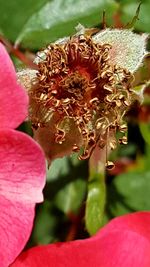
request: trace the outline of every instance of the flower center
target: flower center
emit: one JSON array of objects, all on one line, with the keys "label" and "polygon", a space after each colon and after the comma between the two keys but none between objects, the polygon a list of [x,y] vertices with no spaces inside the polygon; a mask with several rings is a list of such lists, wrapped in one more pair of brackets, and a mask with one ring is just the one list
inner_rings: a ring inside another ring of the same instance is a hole
[{"label": "flower center", "polygon": [[[124,133],[126,126],[122,127],[122,118],[126,110],[130,103],[131,93],[130,88],[131,74],[127,71],[109,63],[109,52],[112,47],[108,44],[101,45],[93,42],[92,38],[83,35],[74,36],[68,41],[64,43],[49,45],[45,52],[45,59],[38,63],[39,70],[37,76],[37,85],[30,94],[31,102],[31,119],[35,127],[46,127],[54,113],[59,115],[56,127],[56,137],[55,141],[61,144],[65,139],[65,130],[62,126],[64,119],[73,119],[82,136],[83,142],[83,153],[80,158],[88,158],[96,145],[103,147],[107,144],[107,136],[113,136],[117,129],[123,128],[120,130]],[[115,149],[116,143],[115,139],[110,138],[109,145]],[[80,149],[75,143],[72,151],[76,151]],[[126,138],[124,137],[124,143]]]}]

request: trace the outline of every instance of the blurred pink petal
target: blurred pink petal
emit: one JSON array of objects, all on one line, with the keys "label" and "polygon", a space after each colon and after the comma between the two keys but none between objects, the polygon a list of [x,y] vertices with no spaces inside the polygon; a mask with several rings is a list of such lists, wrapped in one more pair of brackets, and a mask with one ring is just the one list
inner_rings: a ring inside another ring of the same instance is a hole
[{"label": "blurred pink petal", "polygon": [[120,217],[113,220],[95,235],[95,236],[88,239],[75,241],[71,242],[62,243],[58,243],[46,246],[38,246],[34,248],[30,249],[25,252],[21,254],[11,267],[88,267],[150,267],[150,212],[139,212],[137,213],[131,214]]},{"label": "blurred pink petal", "polygon": [[42,178],[45,176],[45,160],[42,152],[39,146],[34,142],[32,138],[21,132],[9,129],[0,130],[0,194],[10,200],[20,201],[32,203],[39,202],[43,200],[42,191],[45,181],[46,180]]},{"label": "blurred pink petal", "polygon": [[34,216],[34,204],[25,204],[20,202],[16,202],[9,200],[2,196],[0,196],[0,203],[1,201],[0,210],[0,262],[0,266],[3,267],[9,266],[10,263],[16,258],[18,254],[23,248],[30,235],[32,227]]},{"label": "blurred pink petal", "polygon": [[21,132],[10,129],[18,126],[25,118],[27,114],[28,102],[28,98],[26,93],[21,86],[17,85],[15,70],[8,54],[2,44],[0,44],[0,125],[0,267],[7,267],[17,256],[23,248],[27,241],[31,232],[34,216],[34,212],[35,204],[43,200],[42,190],[44,186],[46,169],[44,155],[40,147],[35,143],[31,137]]},{"label": "blurred pink petal", "polygon": [[19,85],[17,83],[15,70],[10,58],[5,49],[3,45],[0,42],[0,104],[0,128],[4,127],[15,128],[24,120],[27,115],[28,96],[27,95],[24,89]]},{"label": "blurred pink petal", "polygon": [[0,130],[0,201],[0,266],[5,267],[12,262],[23,248],[29,237],[33,224],[35,203],[43,200],[42,190],[45,182],[45,162],[43,154],[40,148],[33,140],[33,139],[21,132],[9,129]]}]

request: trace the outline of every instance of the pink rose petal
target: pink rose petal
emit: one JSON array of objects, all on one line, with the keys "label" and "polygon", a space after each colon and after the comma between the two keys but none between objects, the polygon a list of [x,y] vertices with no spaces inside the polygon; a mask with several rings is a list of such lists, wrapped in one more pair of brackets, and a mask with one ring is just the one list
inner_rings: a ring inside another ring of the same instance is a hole
[{"label": "pink rose petal", "polygon": [[6,267],[16,258],[19,253],[23,248],[28,239],[32,229],[34,214],[34,204],[21,203],[9,200],[2,196],[0,196],[0,266],[2,267]]},{"label": "pink rose petal", "polygon": [[149,267],[150,265],[150,212],[140,212],[138,213],[132,214],[120,217],[113,220],[101,230],[95,236],[88,239],[75,241],[71,242],[62,243],[58,243],[46,246],[39,246],[31,249],[21,254],[11,267]]},{"label": "pink rose petal", "polygon": [[45,183],[45,161],[43,153],[40,147],[34,142],[32,138],[21,132],[10,129],[1,129],[0,132],[0,267],[7,267],[16,257],[20,253],[27,241],[31,232],[34,216],[34,210],[36,202],[39,202],[43,200],[42,190]]},{"label": "pink rose petal", "polygon": [[17,84],[16,75],[14,67],[10,58],[3,45],[0,42],[0,104],[0,128],[4,127],[15,128],[24,120],[27,115],[28,96],[21,86]]},{"label": "pink rose petal", "polygon": [[10,200],[31,203],[39,202],[43,200],[42,192],[45,182],[45,161],[43,153],[39,146],[34,142],[32,138],[21,132],[9,129],[0,130],[0,195]]}]

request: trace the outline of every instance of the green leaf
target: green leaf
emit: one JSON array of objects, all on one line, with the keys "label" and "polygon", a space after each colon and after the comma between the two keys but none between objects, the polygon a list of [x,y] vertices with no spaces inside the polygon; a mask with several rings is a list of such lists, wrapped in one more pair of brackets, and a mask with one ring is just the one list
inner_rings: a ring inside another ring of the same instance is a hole
[{"label": "green leaf", "polygon": [[55,204],[60,210],[66,214],[70,212],[77,213],[84,199],[86,191],[86,181],[85,181],[81,179],[76,179],[65,186],[58,192],[54,200]]},{"label": "green leaf", "polygon": [[88,231],[90,235],[94,235],[99,229],[102,225],[103,221],[104,210],[106,194],[105,193],[104,171],[104,170],[102,167],[101,172],[98,172],[92,171],[89,179],[88,190],[88,194],[86,202],[86,211],[85,218],[86,228]]},{"label": "green leaf", "polygon": [[46,0],[24,0],[26,1],[20,0],[11,0],[3,1],[5,0],[0,0],[0,12],[1,10],[0,19],[0,27],[4,35],[9,39],[13,41],[15,41],[19,33],[22,29],[30,17],[36,12],[41,9],[43,5],[48,1]]},{"label": "green leaf", "polygon": [[150,192],[150,171],[145,171],[140,172],[136,171],[135,172],[125,173],[118,176],[114,179],[111,185],[108,189],[107,195],[108,195],[107,209],[107,213],[113,217],[119,216],[124,214],[126,213],[143,210],[150,210],[150,204],[149,200]]},{"label": "green leaf", "polygon": [[[59,159],[54,160],[51,165],[47,175],[47,181],[53,183],[53,182],[57,182],[56,186],[58,187],[54,189],[57,189],[56,193],[54,197],[54,203],[57,208],[66,214],[69,212],[77,213],[82,203],[85,196],[86,190],[86,181],[82,178],[81,180],[82,175],[79,170],[80,169],[81,161],[77,160],[77,156],[73,156],[71,157],[66,157]],[[72,170],[74,172],[75,176],[75,177],[71,174]],[[62,184],[62,186],[61,187],[59,183],[58,185],[59,180]]]},{"label": "green leaf", "polygon": [[108,1],[100,0],[93,0],[95,1],[87,0],[52,0],[47,2],[41,9],[33,14],[27,21],[17,39],[17,43],[21,43],[24,47],[26,47],[34,49],[38,49],[47,44],[58,39],[58,38],[63,37],[67,35],[71,35],[74,31],[74,27],[79,23],[83,24],[87,27],[91,27],[100,23],[101,15],[104,9],[106,10],[107,19],[109,22],[118,6],[114,0],[106,0]]},{"label": "green leaf", "polygon": [[48,183],[49,181],[53,181],[59,179],[59,177],[61,177],[67,175],[69,172],[69,162],[67,157],[62,157],[64,158],[61,158],[54,160],[48,170],[47,175],[47,179]]},{"label": "green leaf", "polygon": [[140,123],[140,125],[139,125],[141,133],[146,143],[148,143],[150,146],[150,123]]},{"label": "green leaf", "polygon": [[[149,0],[140,1],[142,2],[140,9],[140,12],[138,18],[139,16],[139,20],[136,21],[135,25],[135,29],[137,29],[143,32],[150,32],[150,25],[149,21],[150,7]],[[123,21],[127,23],[127,22],[131,21],[133,17],[135,14],[137,7],[139,3],[139,2],[135,1],[137,0],[132,1],[128,0],[129,1],[124,1],[123,4],[121,0],[121,10],[123,15],[122,17]]]},{"label": "green leaf", "polygon": [[58,218],[57,217],[53,212],[53,208],[52,204],[47,201],[44,202],[44,203],[40,205],[36,218],[32,235],[32,238],[34,242],[34,244],[47,244],[54,241],[56,237],[55,236],[55,230],[57,226],[58,222]]}]

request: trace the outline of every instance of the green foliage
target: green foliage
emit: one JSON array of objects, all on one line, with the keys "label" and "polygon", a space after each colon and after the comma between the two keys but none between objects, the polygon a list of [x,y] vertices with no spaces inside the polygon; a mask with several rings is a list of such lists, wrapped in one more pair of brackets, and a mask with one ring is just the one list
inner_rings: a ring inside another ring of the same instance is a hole
[{"label": "green foliage", "polygon": [[135,15],[135,11],[140,1],[141,3],[140,12],[138,18],[139,16],[139,20],[137,22],[136,20],[135,28],[143,32],[150,32],[150,25],[149,21],[150,5],[149,0],[138,1],[136,0],[132,1],[128,0],[126,1],[121,1],[121,5],[122,17],[123,21],[127,23],[132,20],[133,16],[134,13]]},{"label": "green foliage", "polygon": [[119,216],[124,214],[126,213],[138,211],[143,210],[150,210],[150,204],[149,200],[150,190],[150,171],[140,172],[135,171],[133,172],[125,173],[118,176],[114,179],[111,185],[108,189],[108,199],[109,203],[107,206],[108,210],[107,210],[109,215],[113,217]]},{"label": "green foliage", "polygon": [[54,200],[55,204],[62,212],[66,213],[66,214],[70,212],[77,213],[85,197],[86,187],[86,181],[78,178],[76,180],[71,182],[62,188],[57,194]]},{"label": "green foliage", "polygon": [[87,178],[88,174],[84,170],[85,166],[85,162],[76,161],[75,155],[71,158],[65,157],[61,159],[58,159],[54,160],[48,172],[47,178],[48,184],[47,182],[48,188],[48,195],[46,189],[46,194],[47,198],[52,200],[54,204],[58,209],[66,214],[70,212],[74,214],[78,212],[79,208],[80,208],[85,197],[86,191],[86,182],[85,178]]},{"label": "green foliage", "polygon": [[[38,49],[44,46],[50,42],[54,41],[61,37],[72,34],[75,30],[74,28],[78,23],[85,24],[86,27],[92,27],[92,26],[100,23],[100,17],[104,9],[107,11],[107,16],[109,20],[111,19],[113,14],[116,9],[117,5],[114,0],[93,0],[95,1],[87,0],[51,0],[53,1],[45,0],[35,1],[28,0],[24,1],[18,0],[13,1],[11,0],[6,1],[0,0],[1,7],[1,11],[0,26],[6,36],[14,41],[17,40],[17,43],[21,43],[22,46],[27,48],[34,49]],[[10,28],[10,18],[13,13],[15,14],[12,24]],[[7,18],[4,14],[7,9]]]},{"label": "green foliage", "polygon": [[10,0],[6,1],[0,0],[1,13],[0,18],[0,27],[7,38],[13,41],[15,41],[18,35],[22,30],[24,26],[30,17],[36,12],[41,9],[43,5],[48,1],[46,0],[28,0],[24,1],[20,0]]},{"label": "green foliage", "polygon": [[44,203],[39,206],[37,213],[34,230],[33,231],[32,240],[33,238],[33,245],[39,244],[47,244],[55,241],[56,239],[55,232],[57,228],[58,224],[58,220],[56,215],[54,212],[53,206],[49,201],[45,200]]},{"label": "green foliage", "polygon": [[140,123],[140,130],[143,137],[146,143],[148,143],[150,146],[150,123]]}]

